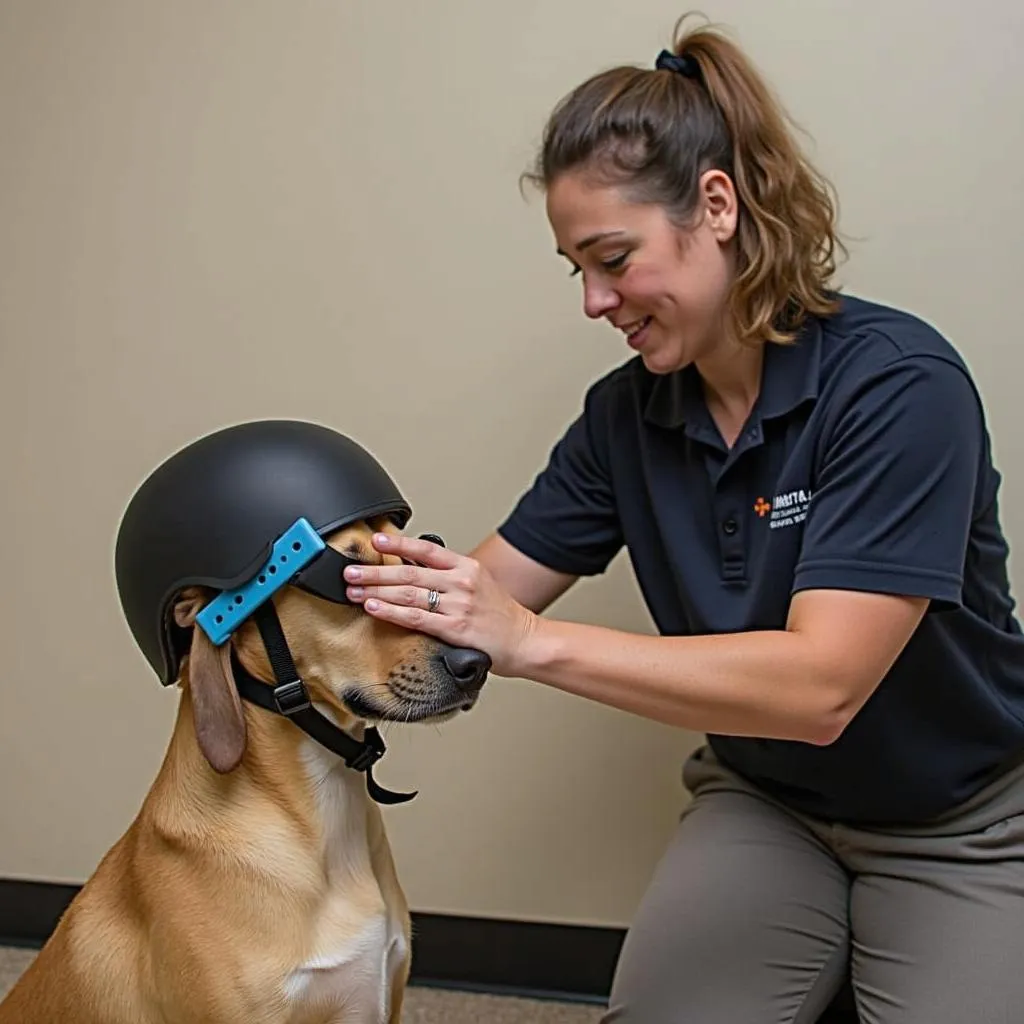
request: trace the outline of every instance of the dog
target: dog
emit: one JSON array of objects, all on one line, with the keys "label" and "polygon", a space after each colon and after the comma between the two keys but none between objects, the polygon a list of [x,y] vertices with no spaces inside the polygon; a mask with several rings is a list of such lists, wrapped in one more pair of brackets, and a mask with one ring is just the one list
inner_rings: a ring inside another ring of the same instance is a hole
[{"label": "dog", "polygon": [[[250,619],[220,648],[197,626],[177,681],[181,698],[165,757],[135,819],[81,888],[44,946],[0,1006],[0,1024],[393,1024],[400,1022],[411,957],[410,917],[377,804],[367,794],[367,779],[281,716],[241,701],[231,676],[231,652],[251,675],[273,686],[274,676],[258,631]],[[315,707],[356,738],[369,722],[443,722],[476,704],[487,671],[454,674],[445,659],[452,650],[433,638],[380,621],[355,606],[332,603],[287,586],[272,597],[287,640]],[[327,538],[329,546],[361,562],[383,561],[371,543],[372,531],[398,531],[383,517],[350,525]],[[179,595],[173,610],[177,626],[189,628],[212,594],[190,587]]]}]

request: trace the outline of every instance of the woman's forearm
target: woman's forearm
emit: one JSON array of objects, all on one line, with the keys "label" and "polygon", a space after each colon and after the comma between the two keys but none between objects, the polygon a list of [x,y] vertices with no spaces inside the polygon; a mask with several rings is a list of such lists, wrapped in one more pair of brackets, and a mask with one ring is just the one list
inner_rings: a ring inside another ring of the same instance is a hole
[{"label": "woman's forearm", "polygon": [[[630,712],[694,731],[794,740],[823,745],[835,740],[882,680],[922,620],[930,603],[927,597],[846,590],[803,590],[793,595],[784,629],[679,637],[636,635],[601,627],[545,619],[515,599],[483,564],[418,538],[374,536],[374,544],[415,564],[346,567],[350,599],[364,602],[369,613],[402,626],[433,635],[447,643],[488,652],[496,674],[530,679]],[[572,580],[541,577],[534,563],[511,563],[541,598]],[[441,600],[431,611],[427,599],[431,587]]]},{"label": "woman's forearm", "polygon": [[828,678],[813,645],[801,634],[782,630],[708,636],[670,637],[636,635],[589,625],[540,619],[522,651],[521,676],[639,715],[693,731],[797,740],[818,744],[831,743],[850,718],[848,690],[840,680]]}]

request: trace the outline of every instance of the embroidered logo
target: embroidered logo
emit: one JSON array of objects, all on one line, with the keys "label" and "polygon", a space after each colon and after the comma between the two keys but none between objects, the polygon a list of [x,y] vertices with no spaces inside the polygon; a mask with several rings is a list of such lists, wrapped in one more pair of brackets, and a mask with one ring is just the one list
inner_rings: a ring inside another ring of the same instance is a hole
[{"label": "embroidered logo", "polygon": [[813,493],[809,490],[798,489],[775,495],[770,502],[759,496],[754,505],[754,510],[761,519],[770,513],[769,522],[769,529],[777,529],[795,525],[805,521]]}]

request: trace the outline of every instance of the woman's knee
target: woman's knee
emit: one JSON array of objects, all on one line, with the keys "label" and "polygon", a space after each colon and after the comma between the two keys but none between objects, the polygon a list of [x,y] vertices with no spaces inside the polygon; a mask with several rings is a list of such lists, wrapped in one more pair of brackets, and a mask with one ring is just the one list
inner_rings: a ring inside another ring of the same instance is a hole
[{"label": "woman's knee", "polygon": [[684,817],[657,868],[628,933],[619,958],[605,1024],[674,1024],[693,1020],[703,1024],[813,1020],[805,1011],[824,1008],[842,980],[846,965],[848,878],[823,845],[799,822],[751,793],[719,791],[700,795]]},{"label": "woman's knee", "polygon": [[[630,932],[622,951],[602,1024],[805,1024],[817,1023],[848,977],[849,948],[847,934],[838,934],[825,943],[809,943],[803,950],[785,952],[762,949],[754,959],[738,934],[734,955],[721,951],[712,964],[702,948],[694,956],[671,935],[661,943],[651,941],[654,936]],[[699,948],[699,935],[690,939]]]}]

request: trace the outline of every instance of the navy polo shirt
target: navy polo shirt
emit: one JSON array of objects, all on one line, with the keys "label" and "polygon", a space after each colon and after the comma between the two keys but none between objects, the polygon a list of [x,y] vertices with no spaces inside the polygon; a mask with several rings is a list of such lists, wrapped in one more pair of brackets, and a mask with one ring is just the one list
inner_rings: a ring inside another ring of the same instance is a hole
[{"label": "navy polo shirt", "polygon": [[[559,572],[585,576],[600,574],[625,546],[656,628],[667,636],[785,628],[792,594],[817,587],[930,597],[929,612],[880,686],[836,742],[826,745],[711,734],[707,740],[723,762],[791,807],[826,819],[877,824],[926,820],[968,798],[998,772],[1024,755],[1024,642],[1007,579],[1007,547],[998,518],[999,475],[992,462],[982,403],[961,356],[933,328],[909,314],[844,295],[837,316],[810,319],[792,346],[767,345],[760,395],[737,442],[727,449],[706,407],[695,368],[654,376],[634,357],[588,388],[582,411],[551,451],[549,461],[498,531],[518,550]],[[766,688],[786,682],[765,677]]]}]

